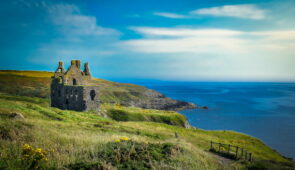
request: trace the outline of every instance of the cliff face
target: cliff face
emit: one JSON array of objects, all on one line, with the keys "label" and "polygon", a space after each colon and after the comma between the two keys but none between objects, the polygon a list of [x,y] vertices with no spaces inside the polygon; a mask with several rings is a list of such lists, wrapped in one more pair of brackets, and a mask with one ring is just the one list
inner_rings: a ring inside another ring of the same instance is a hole
[{"label": "cliff face", "polygon": [[[145,87],[132,84],[121,83],[113,82],[101,79],[95,79],[95,78],[91,81],[90,85],[94,85],[99,87],[99,94],[101,103],[119,104],[126,106],[132,106],[149,109],[168,110],[176,110],[189,109],[196,108],[196,105],[187,102],[175,100],[167,97],[160,93],[146,88]],[[54,74],[50,72],[30,71],[0,71],[0,92],[16,95],[25,96],[46,98],[50,99],[50,77]]]}]

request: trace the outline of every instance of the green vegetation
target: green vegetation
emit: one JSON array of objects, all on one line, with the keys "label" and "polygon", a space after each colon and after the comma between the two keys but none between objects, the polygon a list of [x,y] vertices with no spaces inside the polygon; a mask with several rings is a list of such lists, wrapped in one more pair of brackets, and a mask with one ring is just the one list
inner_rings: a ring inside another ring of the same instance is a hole
[{"label": "green vegetation", "polygon": [[[101,162],[91,163],[80,162],[80,163],[71,164],[68,166],[72,169],[93,168],[99,166],[113,167],[113,165],[117,165],[116,168],[121,169],[151,169],[155,168],[160,169],[172,169],[176,167],[183,168],[178,165],[190,165],[189,169],[193,167],[190,166],[197,166],[194,162],[182,162],[183,160],[178,158],[178,156],[182,157],[182,156],[185,151],[176,145],[169,143],[146,143],[129,140],[126,141],[116,142],[109,142],[101,149],[97,153],[93,153],[93,156],[109,161],[108,163]],[[183,159],[184,161],[188,161],[191,159]]]},{"label": "green vegetation", "polygon": [[[177,168],[196,169],[227,169],[231,167],[241,168],[261,166],[259,163],[232,162],[228,164],[223,164],[218,161],[218,157],[208,152],[210,145],[210,140],[225,143],[229,143],[243,147],[253,153],[254,159],[261,161],[284,162],[274,165],[281,167],[290,162],[265,145],[259,140],[249,136],[234,132],[228,131],[207,131],[199,129],[185,128],[177,126],[154,122],[148,122],[150,116],[155,115],[176,115],[176,112],[161,113],[155,110],[147,110],[129,107],[106,105],[102,106],[102,110],[109,112],[114,109],[126,112],[131,115],[141,114],[147,119],[143,121],[139,118],[140,121],[132,120],[116,121],[112,119],[103,117],[93,113],[78,112],[58,109],[49,107],[45,99],[0,94],[0,148],[1,152],[0,157],[0,168],[17,169],[33,163],[24,162],[23,153],[23,147],[25,143],[35,148],[39,148],[43,150],[47,153],[46,158],[49,161],[43,161],[38,164],[38,168],[55,168],[59,169],[64,168],[72,169],[79,168],[94,168],[101,169],[109,167],[115,167],[119,169],[131,168],[137,166],[142,168],[171,169]],[[14,118],[10,113],[21,113],[25,118]],[[177,133],[178,137],[174,134]]]},{"label": "green vegetation", "polygon": [[[2,70],[0,73],[0,92],[16,95],[34,97],[38,97],[43,98],[48,100],[50,96],[49,90],[50,86],[51,79],[50,79],[53,74],[52,72],[30,71],[8,71]],[[132,84],[120,83],[113,82],[101,79],[94,79],[94,85],[100,86],[100,98],[102,103],[109,103],[114,104],[116,103],[121,104],[125,104],[131,101],[142,101],[147,100],[146,96],[143,94],[148,90],[144,87]]]},{"label": "green vegetation", "polygon": [[102,106],[102,111],[105,111],[108,116],[109,117],[115,120],[120,121],[146,121],[157,122],[184,127],[186,126],[186,118],[182,115],[174,111],[167,111],[148,109],[143,109],[135,107],[124,107],[120,105],[114,105],[106,104]]},{"label": "green vegetation", "polygon": [[[6,93],[0,93],[0,169],[130,169],[229,169],[259,169],[274,167],[274,169],[294,169],[294,163],[286,159],[257,139],[240,133],[229,131],[209,131],[193,128],[184,128],[186,121],[185,117],[173,111],[163,111],[122,106],[118,104],[110,104],[112,100],[122,101],[136,96],[138,91],[145,89],[141,86],[120,84],[98,79],[101,87],[109,95],[103,95],[106,104],[102,104],[100,113],[70,111],[49,107],[48,94],[49,77],[53,73],[41,72],[1,71],[0,76],[0,91]],[[253,153],[254,162],[236,161],[223,162],[221,157],[209,152],[211,140],[217,142],[226,143],[244,148]],[[128,95],[120,96],[126,92]]]}]

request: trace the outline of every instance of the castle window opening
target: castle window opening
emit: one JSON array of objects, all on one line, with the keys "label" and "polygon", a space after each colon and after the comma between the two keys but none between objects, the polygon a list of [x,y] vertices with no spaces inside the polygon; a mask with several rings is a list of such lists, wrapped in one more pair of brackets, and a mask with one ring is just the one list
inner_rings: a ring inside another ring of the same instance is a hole
[{"label": "castle window opening", "polygon": [[73,81],[73,85],[77,85],[77,81],[74,77]]},{"label": "castle window opening", "polygon": [[66,105],[67,110],[69,107],[69,101],[70,100],[66,99],[65,103]]},{"label": "castle window opening", "polygon": [[61,90],[58,90],[58,96],[61,97]]},{"label": "castle window opening", "polygon": [[90,93],[91,100],[93,101],[96,95],[95,90],[91,90]]},{"label": "castle window opening", "polygon": [[62,83],[62,78],[61,75],[58,79],[59,83]]}]

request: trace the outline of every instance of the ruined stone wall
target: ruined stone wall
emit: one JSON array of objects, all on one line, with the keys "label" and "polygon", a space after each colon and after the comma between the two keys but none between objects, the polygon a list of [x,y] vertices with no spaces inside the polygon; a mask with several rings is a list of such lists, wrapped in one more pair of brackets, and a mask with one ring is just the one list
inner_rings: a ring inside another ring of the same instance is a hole
[{"label": "ruined stone wall", "polygon": [[97,86],[85,86],[90,84],[91,78],[90,72],[88,67],[88,63],[85,63],[84,67],[84,71],[82,73],[80,66],[81,64],[79,60],[72,60],[69,68],[65,73],[64,71],[62,62],[59,62],[59,66],[56,71],[52,78],[51,89],[51,106],[63,109],[81,111],[90,111],[88,110],[98,111],[100,103],[99,102],[99,90]]},{"label": "ruined stone wall", "polygon": [[69,86],[60,84],[56,84],[51,86],[51,106],[54,107],[67,110],[86,111],[92,110],[93,111],[99,111],[99,88],[94,86]]},{"label": "ruined stone wall", "polygon": [[86,105],[86,109],[84,110],[86,110],[89,111],[87,110],[99,111],[99,102],[100,104],[99,97],[99,87],[95,86],[84,86],[83,89],[83,95],[84,101]]},{"label": "ruined stone wall", "polygon": [[84,78],[81,71],[74,65],[71,65],[69,69],[64,76],[64,83],[67,85],[82,85],[86,84],[84,82]]},{"label": "ruined stone wall", "polygon": [[59,84],[58,79],[54,79],[51,85],[51,105],[52,107],[56,107],[62,109],[64,109],[64,104],[63,106],[64,100],[64,93],[63,84]]},{"label": "ruined stone wall", "polygon": [[83,97],[83,87],[81,86],[64,86],[64,107],[62,108],[69,110],[83,111],[87,108],[86,107]]}]

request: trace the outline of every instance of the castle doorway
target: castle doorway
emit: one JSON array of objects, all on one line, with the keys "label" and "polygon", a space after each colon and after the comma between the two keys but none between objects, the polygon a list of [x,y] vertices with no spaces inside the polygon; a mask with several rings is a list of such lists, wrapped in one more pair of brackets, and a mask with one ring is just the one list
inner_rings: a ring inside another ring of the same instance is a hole
[{"label": "castle doorway", "polygon": [[92,101],[94,100],[96,95],[95,90],[91,90],[90,92],[90,96]]},{"label": "castle doorway", "polygon": [[67,98],[65,102],[66,106],[66,109],[69,109],[69,100]]},{"label": "castle doorway", "polygon": [[77,81],[74,77],[73,80],[73,85],[77,85]]}]

